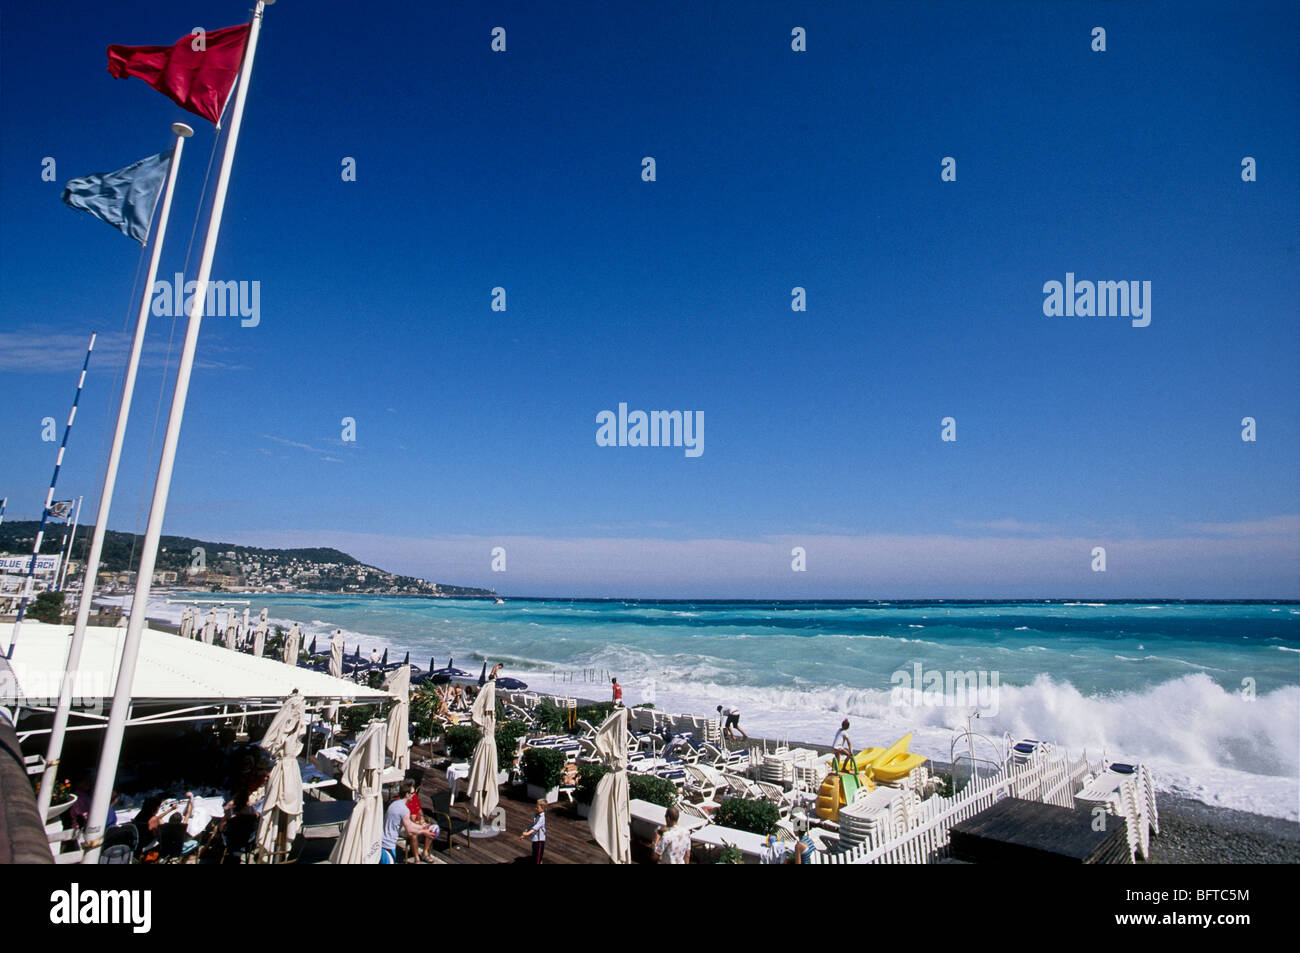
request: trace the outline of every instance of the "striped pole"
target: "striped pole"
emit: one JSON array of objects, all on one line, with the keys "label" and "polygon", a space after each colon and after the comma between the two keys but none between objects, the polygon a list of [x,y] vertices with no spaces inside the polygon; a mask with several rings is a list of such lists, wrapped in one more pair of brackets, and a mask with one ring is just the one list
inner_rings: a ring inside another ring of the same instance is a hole
[{"label": "striped pole", "polygon": [[39,527],[35,539],[32,555],[6,657],[11,660],[32,591],[35,571],[51,506],[70,433],[76,414],[96,336],[92,333],[69,415],[58,452]]}]

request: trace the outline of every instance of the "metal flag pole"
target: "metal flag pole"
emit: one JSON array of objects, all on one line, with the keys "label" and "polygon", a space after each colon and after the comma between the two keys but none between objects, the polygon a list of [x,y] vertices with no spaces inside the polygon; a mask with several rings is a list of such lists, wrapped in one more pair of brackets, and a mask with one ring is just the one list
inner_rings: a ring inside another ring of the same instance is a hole
[{"label": "metal flag pole", "polygon": [[44,770],[38,796],[38,809],[43,822],[47,816],[70,712],[72,683],[79,668],[111,507],[128,418],[147,326],[153,289],[159,264],[184,143],[194,132],[187,124],[178,122],[171,125],[176,141],[164,190],[164,195],[148,272],[142,295],[118,413],[116,427],[106,470],[90,549],[85,567],[77,614],[45,758]]},{"label": "metal flag pole", "polygon": [[266,0],[258,0],[250,27],[244,60],[238,80],[233,110],[189,314],[187,327],[141,555],[126,635],[85,830],[83,863],[97,863],[104,826],[115,780],[142,636],[146,621],[148,602],[182,421],[206,299],[206,294],[249,86]]},{"label": "metal flag pole", "polygon": [[33,552],[6,656],[7,659],[12,659],[27,606],[32,592],[34,576],[55,489],[64,457],[69,436],[76,414],[96,336],[92,333],[79,378],[74,398],[58,452],[40,523],[33,547]]},{"label": "metal flag pole", "polygon": [[71,531],[67,539],[59,573],[57,591],[63,592],[68,570],[68,564],[70,560],[75,539],[75,535],[79,524],[79,515],[84,497],[78,496],[75,511],[71,523]]}]

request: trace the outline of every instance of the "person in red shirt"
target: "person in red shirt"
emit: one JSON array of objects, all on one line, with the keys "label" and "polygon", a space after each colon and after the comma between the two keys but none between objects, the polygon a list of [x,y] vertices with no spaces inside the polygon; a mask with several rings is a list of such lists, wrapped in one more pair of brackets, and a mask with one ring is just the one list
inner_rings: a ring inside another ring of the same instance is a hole
[{"label": "person in red shirt", "polygon": [[[434,840],[439,831],[437,824],[430,824],[424,833],[406,835],[408,840],[410,856],[426,862],[432,862],[434,858],[431,853]],[[406,802],[412,824],[417,825],[424,825],[418,789],[413,790]],[[423,838],[423,850],[419,847]]]},{"label": "person in red shirt", "polygon": [[612,695],[613,703],[618,707],[622,707],[623,703],[623,693],[622,686],[618,683],[617,678],[612,678]]}]

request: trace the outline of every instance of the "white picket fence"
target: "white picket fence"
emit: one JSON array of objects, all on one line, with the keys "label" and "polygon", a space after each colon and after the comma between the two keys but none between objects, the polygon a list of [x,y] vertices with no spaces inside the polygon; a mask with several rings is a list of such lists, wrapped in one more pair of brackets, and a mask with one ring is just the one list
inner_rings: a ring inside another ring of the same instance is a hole
[{"label": "white picket fence", "polygon": [[951,829],[1008,796],[1073,807],[1073,796],[1090,770],[1085,758],[1073,763],[1062,753],[1048,753],[1022,765],[1008,763],[999,774],[990,778],[974,778],[953,798],[931,797],[918,806],[905,830],[890,824],[881,843],[868,842],[850,850],[836,853],[818,852],[813,862],[831,864],[925,864],[949,855]]}]

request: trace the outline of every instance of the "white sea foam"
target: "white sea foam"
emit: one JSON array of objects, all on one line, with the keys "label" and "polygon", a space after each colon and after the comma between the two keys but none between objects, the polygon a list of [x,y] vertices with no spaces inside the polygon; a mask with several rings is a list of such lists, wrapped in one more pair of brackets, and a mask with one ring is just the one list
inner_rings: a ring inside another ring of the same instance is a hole
[{"label": "white sea foam", "polygon": [[[1250,700],[1224,690],[1208,676],[1198,673],[1167,681],[1146,692],[1085,696],[1073,686],[1043,675],[1027,686],[1000,686],[998,715],[981,717],[976,728],[999,741],[1004,730],[1014,737],[1047,738],[1076,756],[1085,750],[1090,757],[1148,763],[1160,789],[1196,798],[1210,804],[1294,820],[1300,819],[1300,687],[1288,686]],[[629,704],[652,699],[660,710],[700,714],[713,711],[718,703],[736,704],[742,711],[742,724],[750,734],[783,739],[828,743],[841,718],[850,718],[855,743],[887,744],[908,731],[914,733],[912,750],[947,762],[954,729],[964,727],[967,710],[954,707],[917,707],[894,705],[889,692],[845,688],[770,688],[620,676]],[[529,678],[530,688],[583,695],[583,683],[560,683],[540,675]],[[594,697],[604,698],[605,685],[590,685]]]}]

